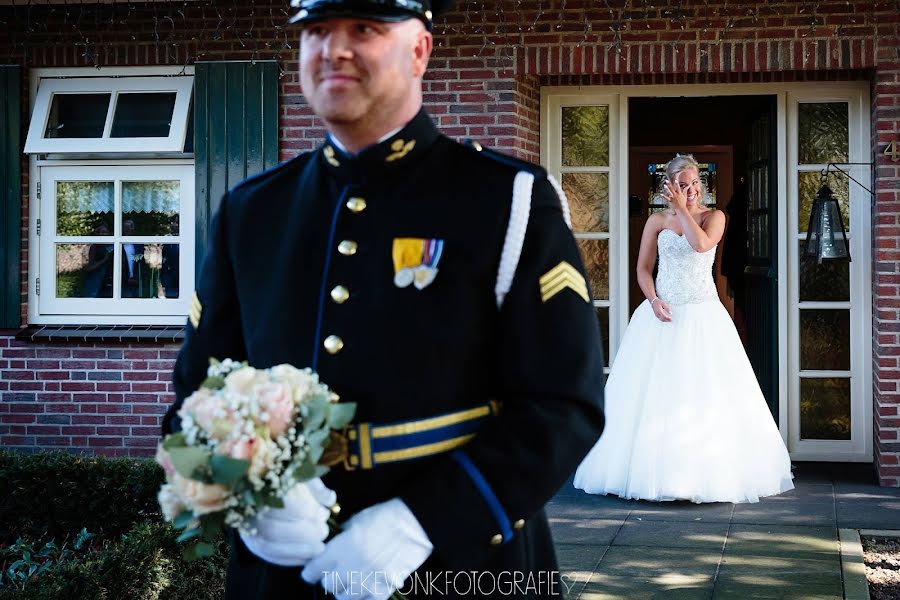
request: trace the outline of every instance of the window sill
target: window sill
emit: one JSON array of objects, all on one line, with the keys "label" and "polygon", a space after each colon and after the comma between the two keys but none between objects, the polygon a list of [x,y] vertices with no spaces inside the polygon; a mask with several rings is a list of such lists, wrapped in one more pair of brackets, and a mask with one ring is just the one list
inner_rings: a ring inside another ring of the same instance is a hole
[{"label": "window sill", "polygon": [[180,344],[184,339],[184,326],[179,326],[97,325],[31,325],[17,332],[15,338],[19,341],[67,343],[155,343]]}]

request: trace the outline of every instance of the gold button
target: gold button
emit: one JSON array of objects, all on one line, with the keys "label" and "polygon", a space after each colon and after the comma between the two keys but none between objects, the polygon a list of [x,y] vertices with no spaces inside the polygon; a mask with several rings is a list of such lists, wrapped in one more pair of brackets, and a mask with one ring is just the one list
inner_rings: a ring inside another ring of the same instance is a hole
[{"label": "gold button", "polygon": [[479,152],[481,152],[483,148],[481,144],[480,143],[476,141],[472,141],[472,145],[475,150]]},{"label": "gold button", "polygon": [[352,256],[357,252],[358,246],[357,242],[350,240],[344,240],[339,243],[338,248],[339,253],[345,256]]},{"label": "gold button", "polygon": [[513,528],[517,530],[521,530],[524,526],[525,524],[525,520],[523,519],[519,519],[513,523]]},{"label": "gold button", "polygon": [[359,213],[366,209],[367,203],[365,199],[358,197],[352,197],[347,201],[346,205],[349,210],[354,213]]},{"label": "gold button", "polygon": [[338,285],[331,290],[330,294],[333,301],[338,304],[342,304],[348,300],[350,295],[349,291],[346,287]]},{"label": "gold button", "polygon": [[328,353],[334,355],[341,351],[344,345],[343,340],[339,336],[333,335],[329,335],[324,341],[323,345]]},{"label": "gold button", "polygon": [[330,508],[331,513],[334,515],[338,515],[341,511],[341,507],[339,503],[334,503]]},{"label": "gold button", "polygon": [[490,544],[493,546],[497,546],[503,543],[503,536],[500,534],[495,534],[490,540]]}]

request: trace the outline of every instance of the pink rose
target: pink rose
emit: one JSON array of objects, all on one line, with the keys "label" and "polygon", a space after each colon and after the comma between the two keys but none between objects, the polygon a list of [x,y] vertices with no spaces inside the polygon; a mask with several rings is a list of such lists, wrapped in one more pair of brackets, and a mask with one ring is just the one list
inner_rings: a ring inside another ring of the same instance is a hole
[{"label": "pink rose", "polygon": [[163,516],[166,521],[172,521],[187,508],[183,500],[176,491],[173,485],[167,483],[162,486],[158,494],[158,501],[162,510]]},{"label": "pink rose", "polygon": [[230,494],[227,488],[218,484],[207,484],[184,477],[175,472],[172,484],[174,491],[180,498],[193,512],[197,516],[225,509],[225,503]]},{"label": "pink rose", "polygon": [[252,386],[257,375],[256,369],[249,367],[244,367],[228,374],[225,379],[225,385],[226,389],[234,393],[242,395],[249,395]]},{"label": "pink rose", "polygon": [[259,475],[267,469],[267,460],[269,453],[269,449],[266,441],[260,437],[254,436],[241,436],[230,446],[229,455],[233,458],[242,460],[246,460],[250,463],[249,470],[251,474]]},{"label": "pink rose", "polygon": [[171,461],[171,459],[167,451],[163,447],[161,443],[158,447],[155,459],[158,464],[163,468],[167,476],[167,480],[171,480],[172,475],[175,473],[175,469]]},{"label": "pink rose", "polygon": [[204,388],[200,388],[185,399],[179,414],[182,418],[186,415],[193,419],[196,424],[204,430],[208,432],[213,429],[216,405],[219,403],[213,396],[211,390]]},{"label": "pink rose", "polygon": [[273,439],[283,434],[294,420],[294,406],[291,388],[286,383],[274,382],[268,382],[257,386],[255,390],[261,409],[268,414],[268,421],[264,422],[268,428]]}]

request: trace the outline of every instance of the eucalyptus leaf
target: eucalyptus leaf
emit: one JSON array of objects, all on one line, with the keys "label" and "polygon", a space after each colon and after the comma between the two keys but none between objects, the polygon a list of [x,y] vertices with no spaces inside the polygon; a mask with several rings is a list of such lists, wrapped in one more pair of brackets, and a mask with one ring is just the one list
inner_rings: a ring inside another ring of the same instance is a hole
[{"label": "eucalyptus leaf", "polygon": [[170,458],[173,465],[177,472],[184,477],[193,479],[198,469],[202,469],[208,465],[210,454],[205,449],[194,447],[184,447],[180,448],[172,448],[169,452]]},{"label": "eucalyptus leaf", "polygon": [[185,433],[181,432],[178,432],[167,435],[162,444],[163,448],[168,451],[173,448],[182,447],[187,446]]},{"label": "eucalyptus leaf", "polygon": [[328,405],[327,401],[320,397],[310,401],[307,405],[308,409],[308,413],[302,422],[304,433],[319,429],[325,421],[327,413]]},{"label": "eucalyptus leaf", "polygon": [[249,466],[249,461],[240,459],[235,459],[224,455],[214,454],[211,458],[209,462],[212,472],[212,477],[213,483],[220,484],[227,486],[232,486],[247,473]]},{"label": "eucalyptus leaf", "polygon": [[315,464],[308,459],[294,468],[293,477],[299,481],[306,481],[314,478],[316,474]]},{"label": "eucalyptus leaf", "polygon": [[307,442],[311,448],[324,448],[330,437],[330,431],[326,428],[311,431],[311,432],[307,434]]},{"label": "eucalyptus leaf", "polygon": [[206,557],[211,556],[215,553],[215,549],[213,545],[203,542],[199,542],[195,545],[197,557]]},{"label": "eucalyptus leaf", "polygon": [[310,448],[309,454],[309,459],[314,463],[318,463],[321,457],[325,450],[324,445],[315,445]]},{"label": "eucalyptus leaf", "polygon": [[213,377],[208,377],[201,382],[201,387],[214,390],[219,390],[225,387],[225,379],[221,376],[211,376]]},{"label": "eucalyptus leaf", "polygon": [[189,528],[191,529],[186,529],[177,537],[176,542],[183,542],[193,538],[199,536],[201,532],[201,528]]},{"label": "eucalyptus leaf", "polygon": [[187,510],[179,514],[173,521],[173,526],[178,529],[183,529],[187,527],[195,518],[193,511]]},{"label": "eucalyptus leaf", "polygon": [[330,428],[335,429],[340,429],[347,425],[352,419],[356,411],[356,403],[344,403],[330,404],[327,417],[327,423]]}]

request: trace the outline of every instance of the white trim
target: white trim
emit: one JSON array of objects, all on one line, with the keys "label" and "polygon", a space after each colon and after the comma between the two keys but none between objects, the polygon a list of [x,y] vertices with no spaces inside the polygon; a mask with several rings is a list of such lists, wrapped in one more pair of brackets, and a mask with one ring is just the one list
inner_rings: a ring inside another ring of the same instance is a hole
[{"label": "white trim", "polygon": [[[575,232],[576,239],[607,240],[609,260],[608,270],[609,282],[609,299],[593,299],[594,308],[609,308],[609,363],[611,364],[629,315],[619,313],[627,313],[627,291],[614,284],[627,269],[627,245],[624,254],[619,250],[617,240],[619,236],[616,232],[623,221],[627,232],[627,210],[623,210],[614,200],[620,194],[623,180],[627,190],[627,178],[620,177],[622,163],[622,155],[617,152],[622,138],[619,96],[611,94],[602,93],[590,95],[565,93],[553,95],[545,92],[548,88],[541,88],[541,162],[547,169],[549,174],[558,179],[561,186],[563,173],[608,173],[609,213],[609,232]],[[609,164],[605,166],[565,167],[561,166],[561,120],[562,108],[571,106],[607,106],[609,121]],[[573,88],[558,88],[571,92]],[[554,121],[554,126],[550,127],[551,117]],[[627,130],[624,134],[627,141]]]},{"label": "white trim", "polygon": [[[69,324],[80,317],[92,324],[111,322],[118,323],[122,319],[145,323],[147,317],[173,317],[174,322],[181,323],[189,310],[190,296],[194,289],[194,247],[193,234],[195,217],[194,170],[192,165],[128,165],[95,167],[89,165],[44,167],[40,169],[42,196],[40,212],[42,234],[34,249],[36,268],[30,271],[30,283],[39,274],[41,281],[41,295],[36,296],[33,284],[28,306],[34,306],[36,314],[32,323],[39,324],[46,318],[64,317]],[[121,252],[117,247],[112,271],[113,279],[113,298],[56,298],[56,258],[52,247],[57,243],[84,243],[92,241],[91,237],[62,237],[55,235],[55,181],[113,181],[116,189],[114,213],[115,223],[113,233],[116,245],[122,242],[179,244],[179,297],[175,299],[154,299],[120,298]],[[180,180],[179,234],[174,236],[141,236],[125,237],[118,235],[121,225],[120,189],[122,181],[161,180]]]},{"label": "white trim", "polygon": [[[786,233],[790,240],[786,253],[791,259],[787,279],[790,286],[790,296],[786,306],[790,312],[789,323],[791,338],[789,368],[790,447],[796,456],[827,456],[829,460],[873,460],[872,418],[871,267],[871,196],[857,185],[848,181],[850,226],[854,234],[848,235],[852,260],[849,265],[850,301],[799,301],[799,244],[806,236],[799,231],[807,225],[799,223],[798,198],[798,172],[816,172],[826,165],[799,165],[797,127],[800,103],[848,103],[849,131],[848,162],[865,162],[871,157],[868,84],[865,86],[824,86],[816,90],[789,90],[787,113],[789,126],[787,133],[789,151],[786,163],[789,178],[786,190],[787,204],[792,208]],[[851,427],[849,440],[804,440],[800,438],[800,392],[801,380],[828,377],[849,379],[851,400]],[[799,310],[826,309],[850,310],[850,370],[800,370]],[[870,166],[841,166],[870,190]],[[843,178],[843,174],[835,173],[831,177]]]},{"label": "white trim", "polygon": [[[184,146],[193,82],[193,75],[176,75],[172,76],[88,77],[45,78],[41,80],[32,103],[32,112],[25,147],[25,153],[111,153],[132,152],[138,149],[143,152],[181,152]],[[176,95],[168,137],[110,137],[119,94],[131,92],[161,93],[174,92]],[[102,136],[94,138],[44,138],[54,96],[97,92],[110,94]]]},{"label": "white trim", "polygon": [[[796,232],[787,221],[797,222],[796,211],[788,211],[794,196],[796,161],[789,161],[789,98],[808,97],[816,100],[854,98],[860,109],[851,113],[851,162],[871,160],[868,107],[868,81],[825,82],[600,86],[549,86],[541,88],[541,163],[557,177],[564,171],[554,158],[560,156],[559,123],[551,123],[551,115],[558,115],[561,105],[585,105],[608,104],[610,108],[610,234],[583,235],[579,238],[610,238],[610,302],[594,304],[615,307],[610,312],[610,363],[613,359],[628,320],[628,285],[621,284],[628,269],[627,210],[613,198],[627,198],[628,168],[628,100],[634,97],[690,97],[768,95],[776,98],[776,155],[773,159],[777,165],[778,275],[778,351],[779,355],[778,408],[780,429],[794,460],[872,461],[871,283],[871,202],[857,193],[851,197],[851,222],[858,233],[850,238],[853,259],[851,271],[851,299],[858,305],[851,322],[851,347],[853,353],[853,391],[854,423],[861,428],[853,442],[805,441],[798,446],[792,433],[798,422],[799,413],[794,411],[799,383],[794,348],[798,337],[791,334],[796,306],[790,304],[796,275]],[[868,167],[859,167],[867,171],[863,182],[868,181]]]}]

